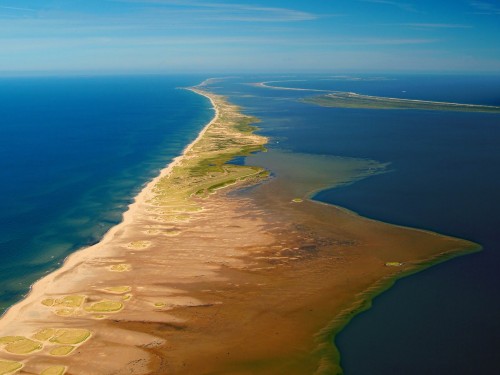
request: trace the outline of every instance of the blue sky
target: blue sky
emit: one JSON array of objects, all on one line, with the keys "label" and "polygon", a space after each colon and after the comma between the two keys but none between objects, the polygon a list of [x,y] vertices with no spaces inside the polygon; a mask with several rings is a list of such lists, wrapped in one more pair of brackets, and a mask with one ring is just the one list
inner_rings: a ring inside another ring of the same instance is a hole
[{"label": "blue sky", "polygon": [[500,74],[500,0],[268,0],[264,1],[188,0],[0,0],[0,73],[31,72],[141,72],[161,73],[298,72],[369,72],[376,71],[485,72]]}]

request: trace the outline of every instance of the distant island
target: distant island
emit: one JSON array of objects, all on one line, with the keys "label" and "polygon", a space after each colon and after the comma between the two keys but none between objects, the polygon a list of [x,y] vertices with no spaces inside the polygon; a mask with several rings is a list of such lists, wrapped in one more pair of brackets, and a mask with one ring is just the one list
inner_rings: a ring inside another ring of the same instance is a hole
[{"label": "distant island", "polygon": [[372,109],[401,109],[408,110],[412,109],[417,110],[449,111],[472,112],[500,113],[500,106],[493,106],[455,103],[432,101],[405,99],[385,97],[364,95],[351,92],[335,92],[328,94],[301,99],[304,102],[314,104],[326,107]]}]

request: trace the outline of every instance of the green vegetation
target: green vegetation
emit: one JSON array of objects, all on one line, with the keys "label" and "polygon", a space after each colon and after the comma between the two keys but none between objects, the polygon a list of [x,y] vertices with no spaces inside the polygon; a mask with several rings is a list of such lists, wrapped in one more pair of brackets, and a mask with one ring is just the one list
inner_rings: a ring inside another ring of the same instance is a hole
[{"label": "green vegetation", "polygon": [[[268,172],[261,168],[255,167],[230,164],[230,161],[236,157],[247,156],[252,153],[265,150],[263,146],[268,140],[264,137],[253,134],[257,127],[250,125],[258,120],[240,113],[239,108],[228,103],[223,97],[196,89],[192,90],[212,99],[218,111],[218,117],[206,130],[204,134],[185,154],[181,162],[172,169],[171,173],[161,179],[153,189],[155,196],[152,200],[153,204],[168,209],[161,212],[164,221],[178,221],[184,219],[177,212],[194,213],[200,210],[200,201],[196,198],[203,198],[215,192],[228,186],[243,182],[260,181],[268,176]],[[189,220],[189,215],[186,215],[185,220]]]},{"label": "green vegetation", "polygon": [[51,339],[55,334],[56,333],[56,329],[52,328],[46,328],[39,331],[33,335],[33,338],[40,341],[47,341]]},{"label": "green vegetation", "polygon": [[58,299],[48,298],[43,300],[41,303],[46,306],[51,307],[60,307],[73,308],[80,307],[84,302],[86,298],[86,296],[82,295],[69,295],[71,296],[66,296]]},{"label": "green vegetation", "polygon": [[131,242],[126,245],[127,248],[139,250],[147,248],[151,245],[151,243],[150,241],[138,240],[140,241],[135,241]]},{"label": "green vegetation", "polygon": [[57,366],[52,366],[42,371],[40,375],[63,375],[66,371],[66,367],[61,365],[55,365]]},{"label": "green vegetation", "polygon": [[6,336],[0,338],[0,345],[3,345],[3,349],[9,353],[18,354],[28,354],[35,351],[41,350],[43,346],[42,344],[36,341],[26,338],[22,336]]},{"label": "green vegetation", "polygon": [[16,371],[21,369],[23,366],[23,364],[19,362],[3,360],[0,360],[0,375],[5,375],[10,374]]},{"label": "green vegetation", "polygon": [[123,307],[124,306],[122,302],[106,300],[94,303],[90,306],[85,308],[88,312],[106,313],[116,312],[120,311]]},{"label": "green vegetation", "polygon": [[89,330],[80,328],[64,328],[55,330],[54,336],[50,340],[50,342],[66,345],[75,345],[80,344],[87,340],[91,336],[91,332]]},{"label": "green vegetation", "polygon": [[115,264],[117,265],[112,265],[108,267],[109,270],[115,272],[127,272],[131,270],[131,265],[129,264]]},{"label": "green vegetation", "polygon": [[64,345],[62,346],[58,346],[50,350],[49,354],[56,356],[64,356],[70,354],[75,348],[75,347],[68,345]]},{"label": "green vegetation", "polygon": [[339,92],[335,93],[302,99],[303,103],[304,102],[327,107],[348,108],[373,109],[387,109],[422,110],[445,111],[478,112],[500,113],[500,107],[496,106],[492,106],[452,103],[431,101],[414,100],[383,97],[362,95],[348,92]]},{"label": "green vegetation", "polygon": [[399,267],[403,265],[402,263],[398,262],[386,262],[385,265],[389,267]]}]

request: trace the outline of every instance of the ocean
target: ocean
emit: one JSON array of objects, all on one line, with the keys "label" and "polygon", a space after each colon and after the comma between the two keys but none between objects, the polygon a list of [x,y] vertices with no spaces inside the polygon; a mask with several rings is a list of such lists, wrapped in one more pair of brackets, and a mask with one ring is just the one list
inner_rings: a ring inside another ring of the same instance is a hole
[{"label": "ocean", "polygon": [[98,242],[109,228],[121,221],[122,214],[143,186],[190,143],[214,115],[208,100],[187,90],[178,89],[199,83],[203,77],[176,77],[145,76],[141,77],[60,77],[0,78],[0,197],[0,286],[0,311],[4,311],[28,292],[30,285],[42,276],[58,267],[66,256],[78,249]]},{"label": "ocean", "polygon": [[[268,148],[296,153],[368,159],[388,164],[387,171],[349,184],[317,193],[313,199],[342,206],[374,219],[434,231],[475,241],[484,246],[482,252],[454,259],[397,282],[395,286],[375,299],[373,308],[357,316],[336,338],[346,375],[387,374],[498,374],[496,353],[500,336],[500,302],[498,295],[500,257],[499,212],[500,178],[497,173],[500,162],[500,115],[492,114],[405,110],[380,110],[324,108],[298,101],[317,92],[266,89],[248,84],[263,81],[280,81],[271,84],[280,86],[356,92],[362,94],[417,99],[500,105],[500,77],[416,75],[340,76],[309,75],[305,76],[245,76],[216,82],[211,89],[243,107],[243,112],[261,118],[260,133],[272,137]],[[0,79],[0,154],[0,242],[0,308],[4,310],[24,295],[35,280],[58,267],[68,254],[98,241],[107,230],[121,220],[121,215],[146,182],[150,180],[192,140],[214,114],[207,99],[179,88],[200,83],[205,77],[138,76],[134,77],[4,78]]]},{"label": "ocean", "polygon": [[[298,102],[299,97],[318,95],[318,92],[264,89],[234,82],[221,88],[221,92],[231,91],[230,99],[244,107],[247,113],[261,118],[261,133],[271,137],[270,147],[293,152],[369,159],[388,164],[387,172],[363,179],[352,184],[322,191],[315,195],[314,199],[347,208],[365,216],[390,223],[429,230],[474,241],[483,246],[483,251],[448,261],[397,282],[395,286],[375,299],[373,308],[355,317],[336,338],[346,375],[411,374],[498,374],[497,354],[500,340],[500,301],[497,297],[500,283],[500,219],[500,179],[498,172],[500,165],[500,114],[403,110],[388,110],[325,108]],[[368,95],[477,104],[500,105],[500,77],[478,76],[390,75],[386,76],[345,76],[249,77],[243,82],[277,81],[268,84],[277,86],[354,92]]]}]

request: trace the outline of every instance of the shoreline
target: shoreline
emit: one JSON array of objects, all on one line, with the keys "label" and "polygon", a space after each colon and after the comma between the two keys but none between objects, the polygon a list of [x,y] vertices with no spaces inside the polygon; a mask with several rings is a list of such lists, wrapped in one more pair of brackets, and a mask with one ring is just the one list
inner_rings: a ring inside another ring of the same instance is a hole
[{"label": "shoreline", "polygon": [[[331,322],[332,326],[325,331],[324,338],[325,342],[331,343],[334,350],[332,354],[332,362],[337,363],[342,370],[342,355],[335,339],[350,323],[354,319],[360,314],[371,309],[373,305],[374,300],[390,289],[400,280],[406,278],[453,259],[479,252],[483,250],[482,246],[478,244],[472,244],[469,248],[465,248],[444,253],[420,262],[414,268],[395,276],[382,279],[370,288],[361,293],[357,296],[359,300],[349,308],[339,313]],[[436,232],[429,231],[421,229],[401,226],[403,228],[418,230],[439,236],[442,236]]]},{"label": "shoreline", "polygon": [[[300,374],[334,370],[340,374],[339,359],[330,355],[337,350],[331,339],[364,307],[369,307],[373,294],[378,295],[400,278],[462,253],[468,253],[473,243],[423,230],[394,225],[363,217],[349,210],[310,199],[293,204],[276,177],[241,197],[231,197],[225,192],[266,179],[268,173],[261,168],[226,164],[236,155],[246,155],[262,148],[268,139],[253,134],[255,119],[245,115],[221,96],[201,90],[199,85],[188,89],[209,99],[215,112],[212,119],[183,151],[140,191],[124,213],[122,222],[111,228],[99,243],[71,254],[60,268],[33,284],[29,294],[5,313],[0,322],[0,329],[37,338],[46,329],[70,331],[83,328],[88,335],[78,345],[89,339],[92,343],[78,346],[78,355],[53,358],[37,349],[22,359],[13,354],[32,373],[39,373],[40,366],[59,365],[59,359],[74,373],[95,375],[95,367],[104,373],[119,372],[125,374],[220,372],[250,374],[254,365],[265,374],[285,373]],[[255,335],[274,330],[276,335]],[[343,321],[344,311],[349,311],[349,320]],[[219,358],[219,354],[227,352],[231,357]],[[51,348],[55,335],[45,345]],[[399,267],[387,266],[398,261]]]},{"label": "shoreline", "polygon": [[[492,105],[462,103],[424,100],[379,96],[361,94],[354,92],[318,89],[294,88],[268,85],[268,83],[283,82],[291,82],[289,81],[266,81],[249,84],[255,87],[276,90],[322,92],[327,93],[318,96],[303,98],[300,101],[311,104],[328,107],[343,108],[378,109],[378,110],[389,109],[412,110],[436,110],[490,113],[496,113],[500,112],[500,107]],[[334,100],[339,100],[343,103],[334,103]],[[369,103],[361,102],[362,101],[370,101]],[[347,100],[353,101],[353,103],[347,102]],[[293,81],[301,81],[299,80],[290,80]],[[410,107],[413,105],[417,107]],[[430,108],[424,107],[429,106]]]},{"label": "shoreline", "polygon": [[123,227],[130,223],[134,214],[138,209],[140,205],[145,203],[148,197],[152,192],[153,188],[161,179],[169,174],[175,166],[181,163],[187,152],[191,150],[195,143],[201,139],[209,127],[213,125],[219,118],[220,112],[214,100],[208,95],[194,86],[185,89],[207,98],[210,102],[214,111],[214,116],[202,129],[194,140],[185,147],[180,155],[176,157],[164,168],[160,172],[156,177],[147,183],[143,189],[134,197],[133,201],[124,212],[122,216],[122,221],[108,230],[99,242],[91,246],[82,248],[67,256],[64,260],[59,268],[41,278],[31,285],[28,293],[19,301],[6,310],[0,317],[0,330],[10,323],[14,318],[17,312],[29,303],[28,299],[34,299],[43,294],[44,288],[58,276],[63,273],[68,269],[88,259],[91,251],[96,251],[111,241],[117,232]]}]

